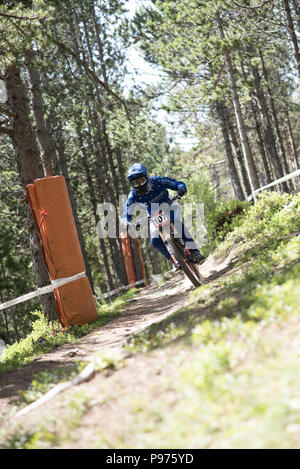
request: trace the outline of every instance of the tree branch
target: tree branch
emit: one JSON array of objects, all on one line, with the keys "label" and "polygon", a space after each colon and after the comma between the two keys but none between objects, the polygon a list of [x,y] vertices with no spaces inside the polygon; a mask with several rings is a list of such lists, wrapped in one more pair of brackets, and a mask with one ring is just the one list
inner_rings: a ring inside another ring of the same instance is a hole
[{"label": "tree branch", "polygon": [[131,121],[128,109],[124,100],[110,89],[103,81],[99,79],[96,73],[88,66],[87,62],[81,59],[76,52],[75,52],[63,43],[50,36],[48,36],[49,40],[59,47],[59,49],[72,56],[76,61],[78,63],[83,66],[84,70],[93,77],[95,81],[99,83],[105,90],[122,104],[125,110],[129,122],[132,122]]},{"label": "tree branch", "polygon": [[257,9],[261,8],[272,1],[274,0],[265,0],[261,3],[257,5],[250,6],[242,5],[233,0],[232,1],[232,3],[239,8],[248,9],[248,10]]},{"label": "tree branch", "polygon": [[0,127],[0,134],[8,135],[8,136],[12,137],[13,135],[13,131],[10,129],[5,127],[1,127],[1,124]]},{"label": "tree branch", "polygon": [[33,17],[28,17],[26,16],[24,17],[11,14],[3,13],[5,12],[0,11],[0,16],[7,17],[5,18],[10,18],[24,20],[31,20],[44,19],[37,16]]},{"label": "tree branch", "polygon": [[3,114],[8,115],[6,116],[12,117],[14,116],[13,113],[4,107],[0,105],[0,113]]},{"label": "tree branch", "polygon": [[[95,81],[99,83],[105,90],[117,100],[121,103],[125,110],[128,119],[131,124],[131,121],[128,109],[124,100],[111,90],[103,81],[99,79],[97,75],[89,66],[86,61],[82,60],[77,53],[63,43],[57,40],[51,36],[47,34],[47,38],[54,44],[58,46],[60,50],[70,55],[75,59],[77,63],[81,65],[87,73],[93,77]],[[18,25],[12,21],[15,27],[23,34],[28,37],[30,36]],[[11,21],[11,17],[7,18]]]}]

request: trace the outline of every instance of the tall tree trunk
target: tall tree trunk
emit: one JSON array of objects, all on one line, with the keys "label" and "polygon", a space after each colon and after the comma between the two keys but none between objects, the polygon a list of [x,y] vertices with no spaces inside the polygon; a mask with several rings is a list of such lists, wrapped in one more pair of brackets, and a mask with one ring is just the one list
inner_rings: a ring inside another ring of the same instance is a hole
[{"label": "tall tree trunk", "polygon": [[[35,179],[43,177],[43,173],[38,150],[29,116],[29,106],[23,82],[22,82],[19,70],[16,65],[12,65],[5,70],[5,80],[7,92],[9,108],[13,115],[12,121],[13,125],[13,142],[16,153],[17,166],[22,187],[26,192],[26,186],[32,183]],[[49,277],[45,262],[37,228],[28,205],[27,206],[27,222],[29,234],[29,239],[33,262],[35,276],[37,286],[41,287],[49,284]],[[44,314],[50,320],[55,320],[58,318],[56,304],[53,294],[47,294],[40,297],[41,302]]]},{"label": "tall tree trunk", "polygon": [[[86,176],[86,180],[89,188],[89,194],[91,202],[93,215],[94,215],[95,223],[97,226],[99,219],[97,212],[97,199],[93,181],[92,179],[88,162],[88,158],[84,146],[81,131],[79,124],[77,124],[76,131],[78,139],[81,152],[83,156],[82,161],[84,168]],[[99,237],[100,250],[101,252],[109,290],[113,290],[115,287],[111,273],[109,263],[105,241]]]},{"label": "tall tree trunk", "polygon": [[[243,152],[251,186],[252,191],[259,188],[259,182],[258,178],[255,163],[251,151],[246,130],[241,108],[236,84],[234,72],[229,52],[227,46],[224,49],[224,55],[227,73],[228,75],[234,108]],[[222,20],[219,13],[216,13],[216,18],[220,37],[224,42],[225,38]]]},{"label": "tall tree trunk", "polygon": [[[118,205],[115,192],[105,180],[105,175],[109,175],[109,171],[106,158],[102,148],[100,149],[99,135],[93,136],[91,137],[92,143],[91,147],[94,149],[94,153],[96,157],[96,175],[97,189],[99,200],[99,202],[109,202],[113,204],[116,209]],[[115,270],[120,281],[123,285],[127,285],[127,277],[122,250],[117,238],[108,237],[108,241],[110,248],[110,252]],[[97,135],[99,132],[99,128],[97,128]]]},{"label": "tall tree trunk", "polygon": [[[265,97],[260,82],[260,77],[258,69],[256,66],[252,65],[251,68],[254,79],[254,86],[257,98],[259,102],[263,121],[263,126],[264,138],[265,144],[274,168],[275,173],[277,178],[280,178],[284,176],[283,168],[277,150],[276,146],[275,139],[272,128],[271,120]],[[288,187],[286,182],[282,183],[283,190],[288,191]]]},{"label": "tall tree trunk", "polygon": [[83,236],[81,224],[78,216],[78,212],[76,200],[70,179],[69,172],[67,165],[65,152],[65,148],[64,140],[62,134],[62,129],[60,129],[56,132],[57,140],[57,149],[59,157],[62,173],[66,182],[67,187],[71,205],[75,224],[77,231],[86,270],[86,274],[88,278],[93,292],[94,292],[94,284],[85,244],[84,236]]},{"label": "tall tree trunk", "polygon": [[152,271],[153,275],[156,275],[161,273],[161,266],[159,260],[159,255],[158,251],[154,248],[149,250],[149,254],[150,260],[152,267]]},{"label": "tall tree trunk", "polygon": [[212,164],[209,166],[214,184],[213,186],[214,196],[214,201],[215,203],[218,199],[218,189],[220,185],[220,177],[214,164]]},{"label": "tall tree trunk", "polygon": [[298,32],[300,32],[300,5],[299,0],[291,0],[293,1],[293,5],[296,15],[296,19],[298,28]]},{"label": "tall tree trunk", "polygon": [[286,119],[291,145],[293,156],[295,160],[296,165],[296,169],[300,169],[300,165],[299,156],[297,150],[295,141],[292,129],[288,112],[286,112]]},{"label": "tall tree trunk", "polygon": [[[103,162],[107,169],[104,171],[109,182],[110,200],[114,205],[118,214],[118,200],[120,184],[120,178],[117,173],[117,169],[115,165],[114,156],[108,137],[106,129],[106,122],[104,117],[100,118],[93,105],[93,111],[89,114],[94,115],[95,126],[97,129],[97,137],[95,143],[95,147],[100,147],[101,151],[97,151],[97,163],[99,178],[103,170]],[[111,249],[116,271],[122,283],[127,283],[127,277],[122,250],[119,239],[108,238]],[[93,55],[92,45],[88,27],[83,10],[81,8],[82,14],[81,20],[83,25],[85,42],[88,55],[88,59],[90,66],[95,73],[97,72]],[[102,109],[103,103],[99,90],[96,86],[95,92],[97,105]],[[84,43],[82,39],[77,37],[76,43],[77,47],[81,42],[81,52],[86,62]],[[138,255],[136,243],[132,241],[132,246],[134,258],[138,260]],[[99,49],[100,62],[103,72],[105,72],[105,62],[101,59],[103,51]],[[98,47],[101,47],[100,37],[96,33]],[[76,35],[74,20],[72,25],[73,35]],[[116,220],[117,226],[117,232],[119,232],[119,216]],[[104,81],[107,85],[107,77],[105,73]],[[78,19],[75,12],[75,18],[78,25]],[[103,189],[105,186],[101,183]],[[95,13],[91,12],[92,16]],[[100,190],[100,183],[98,187]],[[138,265],[135,267],[138,269]]]},{"label": "tall tree trunk", "polygon": [[[289,144],[290,150],[291,160],[293,163],[293,170],[295,170],[300,169],[300,165],[299,158],[297,150],[293,133],[289,117],[289,114],[287,110],[286,115],[286,119],[287,133],[289,137]],[[300,177],[296,177],[295,180],[296,185],[299,191],[300,185]]]},{"label": "tall tree trunk", "polygon": [[[116,201],[118,198],[120,187],[127,192],[127,185],[125,181],[120,149],[115,150],[116,156],[116,163],[114,159],[114,154],[107,134],[106,125],[106,119],[102,118],[101,122],[99,122],[99,129],[101,128],[105,146],[105,151],[103,152],[107,157],[109,168],[109,174],[111,174],[113,183],[112,196]],[[97,22],[94,7],[93,8],[92,14],[94,22],[95,35],[101,66],[101,71],[103,76],[103,80],[108,86],[108,81],[103,51],[103,46],[100,39],[100,35],[99,26]],[[135,240],[131,238],[131,245],[137,276],[137,278],[140,278],[140,268],[138,260],[139,259],[137,245]],[[92,48],[90,42],[87,26],[85,21],[83,21],[87,45],[88,45],[89,57],[92,69],[95,71],[95,65],[93,59]],[[99,106],[102,107],[103,105],[98,88],[96,91],[96,96]],[[119,217],[117,219],[117,232],[121,232]],[[108,103],[108,108],[111,112],[114,109]],[[117,163],[118,167],[114,164]]]},{"label": "tall tree trunk", "polygon": [[[255,93],[252,91],[250,91],[251,97],[250,104],[254,121],[256,131],[258,140],[258,145],[262,159],[263,164],[266,176],[266,180],[268,184],[272,182],[271,167],[268,162],[268,160],[265,149],[264,144],[261,128],[255,101]],[[247,74],[244,65],[243,60],[241,60],[241,67],[244,79],[247,83]]]},{"label": "tall tree trunk", "polygon": [[[102,122],[97,113],[93,108],[93,103],[86,100],[86,105],[89,111],[90,119],[96,129],[96,136],[92,135],[92,144],[96,158],[96,177],[98,193],[101,201],[104,201],[103,192],[105,193],[106,201],[114,203],[116,208],[117,193],[114,186],[108,187],[105,177],[109,178],[110,173],[108,167],[106,153],[103,145],[101,132],[102,128]],[[111,255],[116,272],[121,283],[127,284],[127,276],[121,247],[117,240],[109,237],[108,242],[110,246]],[[78,55],[82,55],[83,59],[87,61],[85,54],[85,49],[79,37],[77,23],[76,12],[72,10],[72,6],[69,1],[70,23],[70,29],[75,49]],[[89,37],[86,28],[86,37],[90,63],[93,69],[95,70]],[[96,88],[96,100],[99,106],[102,106],[99,90]],[[104,246],[103,242],[99,241]]]},{"label": "tall tree trunk", "polygon": [[240,182],[239,177],[235,164],[231,146],[230,138],[224,110],[224,104],[218,101],[215,104],[217,113],[221,124],[222,131],[225,147],[226,154],[229,168],[229,172],[234,192],[236,198],[240,200],[245,200],[245,198],[242,187]]},{"label": "tall tree trunk", "polygon": [[128,191],[129,184],[125,176],[125,169],[123,163],[122,157],[122,153],[120,148],[116,148],[116,150],[115,150],[118,166],[120,178],[120,180],[123,192],[125,195]]},{"label": "tall tree trunk", "polygon": [[[262,67],[263,73],[266,81],[270,104],[276,131],[278,143],[280,149],[284,170],[287,175],[290,171],[290,168],[288,166],[287,158],[280,129],[279,122],[276,109],[272,91],[271,90],[269,79],[269,75],[267,70],[265,64],[262,51],[259,51]],[[293,185],[291,181],[288,182],[292,191],[293,189]]]},{"label": "tall tree trunk", "polygon": [[298,42],[297,37],[294,26],[290,7],[289,0],[283,0],[283,5],[285,10],[287,22],[287,28],[293,45],[294,51],[294,55],[299,77],[300,79],[300,55]]},{"label": "tall tree trunk", "polygon": [[254,120],[254,123],[258,139],[258,144],[260,151],[261,156],[262,158],[263,166],[265,171],[266,179],[267,184],[270,184],[272,181],[271,167],[269,164],[267,156],[264,145],[263,137],[262,135],[261,128],[256,107],[255,103],[252,99],[251,102],[251,108]]},{"label": "tall tree trunk", "polygon": [[[2,311],[3,320],[5,327],[5,335],[2,331],[1,337],[3,341],[4,340],[6,344],[11,343],[9,339],[10,336],[9,331],[9,324],[7,314],[5,310]],[[4,264],[3,259],[4,258],[0,257],[0,262],[2,277],[4,281],[4,285],[8,285],[7,277]],[[8,298],[6,299],[4,298],[3,291],[0,290],[0,299],[3,304],[5,302],[4,301],[8,300]],[[16,341],[17,339],[18,341],[18,336],[16,334]]]},{"label": "tall tree trunk", "polygon": [[[96,152],[97,178],[99,191],[102,196],[104,187],[110,186],[106,196],[109,196],[109,201],[114,204],[117,213],[118,203],[118,181],[119,181],[114,164],[112,151],[109,142],[106,131],[106,126],[105,119],[101,119],[94,109],[91,109],[91,105],[89,104],[91,120],[94,121],[97,129],[97,133],[93,141]],[[114,239],[109,237],[108,241],[111,247],[111,252],[116,271],[120,280],[123,284],[127,284],[127,277],[123,255],[120,243],[118,239]],[[88,45],[89,59],[91,66],[95,72],[95,67],[93,59],[91,47],[85,22],[84,23],[86,39]],[[96,101],[101,108],[103,105],[98,88],[96,90]],[[119,232],[119,219],[117,216],[117,232]],[[104,180],[104,173],[108,179],[106,184]],[[135,242],[133,248],[135,250]]]},{"label": "tall tree trunk", "polygon": [[45,118],[44,119],[45,113],[44,104],[41,86],[41,82],[39,72],[36,67],[34,61],[34,51],[27,49],[25,52],[25,61],[27,72],[30,89],[32,96],[32,102],[36,125],[36,129],[38,140],[40,145],[42,162],[45,176],[53,176],[52,160],[53,160],[54,147],[46,127]]},{"label": "tall tree trunk", "polygon": [[93,4],[92,9],[92,14],[94,26],[95,36],[98,48],[99,57],[100,61],[101,67],[102,76],[104,83],[108,84],[108,80],[107,73],[105,65],[104,54],[103,47],[102,43],[100,39],[100,27],[97,21],[97,19],[95,11],[95,7]]},{"label": "tall tree trunk", "polygon": [[242,151],[238,142],[235,130],[233,126],[231,116],[228,108],[226,106],[225,111],[226,120],[229,132],[232,145],[234,149],[241,176],[245,191],[246,195],[250,195],[251,193],[251,187],[247,171],[244,163]]}]

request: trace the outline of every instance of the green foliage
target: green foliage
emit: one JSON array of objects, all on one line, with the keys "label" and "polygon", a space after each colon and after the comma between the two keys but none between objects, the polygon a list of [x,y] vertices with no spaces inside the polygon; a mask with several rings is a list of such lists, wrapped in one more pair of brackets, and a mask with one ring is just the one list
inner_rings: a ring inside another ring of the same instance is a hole
[{"label": "green foliage", "polygon": [[120,147],[129,156],[129,161],[133,162],[139,160],[147,162],[159,155],[159,152],[163,152],[163,146],[165,142],[165,136],[163,127],[146,113],[145,111],[134,116],[130,123],[123,110],[119,110],[110,116],[107,130],[111,143],[114,148]]},{"label": "green foliage", "polygon": [[[26,207],[24,203],[24,195],[19,183],[17,181],[17,175],[15,165],[10,160],[11,156],[9,151],[8,154],[1,154],[0,161],[0,178],[1,182],[0,187],[0,301],[4,302],[34,290],[35,286],[32,270],[32,263],[31,256],[26,228]],[[0,333],[8,344],[13,343],[16,338],[15,331],[17,329],[19,337],[26,335],[30,331],[31,325],[27,318],[31,310],[39,307],[39,300],[35,299],[27,303],[12,308],[10,312],[2,312],[0,318]]]},{"label": "green foliage", "polygon": [[19,396],[16,402],[17,406],[27,405],[35,401],[41,397],[47,392],[56,384],[70,380],[76,376],[84,368],[85,364],[82,362],[77,362],[73,365],[68,367],[59,368],[48,371],[43,371],[33,375],[33,379],[31,383],[28,388],[24,391],[19,391]]},{"label": "green foliage", "polygon": [[170,322],[170,320],[167,320],[161,323],[152,325],[147,328],[143,331],[135,334],[129,338],[125,346],[125,347],[129,352],[134,353],[147,352],[147,351],[160,346],[164,343],[174,340],[178,337],[182,336],[186,329],[176,326],[175,322]]},{"label": "green foliage", "polygon": [[9,346],[1,356],[0,359],[0,370],[5,371],[25,365],[31,361],[37,356],[44,353],[61,344],[68,342],[68,340],[62,331],[60,324],[57,322],[52,322],[50,323],[46,320],[41,312],[36,311],[31,314],[38,318],[32,324],[32,332],[25,338]]},{"label": "green foliage", "polygon": [[205,247],[210,249],[211,252],[215,248],[217,244],[223,241],[229,233],[239,226],[241,226],[245,220],[245,216],[250,207],[250,203],[234,199],[232,200],[217,202],[213,208],[208,212],[207,217],[208,234],[209,242]]},{"label": "green foliage", "polygon": [[223,252],[228,251],[238,243],[242,242],[247,243],[248,248],[258,246],[259,250],[268,247],[277,246],[280,241],[291,233],[296,232],[300,230],[300,195],[281,194],[277,192],[273,192],[260,195],[257,202],[250,208],[242,223],[238,226],[228,235],[223,244],[218,247],[217,252]]}]

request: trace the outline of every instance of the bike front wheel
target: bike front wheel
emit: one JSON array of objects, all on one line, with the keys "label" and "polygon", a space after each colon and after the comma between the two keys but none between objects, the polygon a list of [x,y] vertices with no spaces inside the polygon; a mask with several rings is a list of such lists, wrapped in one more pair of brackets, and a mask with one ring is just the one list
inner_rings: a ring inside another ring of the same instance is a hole
[{"label": "bike front wheel", "polygon": [[199,287],[204,283],[199,272],[197,265],[189,261],[186,257],[186,253],[184,247],[175,239],[171,237],[169,241],[172,247],[173,252],[183,271],[195,287]]}]

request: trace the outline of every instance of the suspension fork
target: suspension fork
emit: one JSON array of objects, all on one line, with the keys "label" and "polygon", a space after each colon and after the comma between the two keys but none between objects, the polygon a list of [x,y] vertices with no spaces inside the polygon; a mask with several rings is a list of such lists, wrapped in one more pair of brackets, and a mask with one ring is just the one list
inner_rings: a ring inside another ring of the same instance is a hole
[{"label": "suspension fork", "polygon": [[[160,228],[159,233],[159,235],[166,247],[170,255],[173,262],[176,263],[178,262],[174,253],[173,250],[171,243],[169,242],[169,238],[172,237],[174,238],[174,233],[176,230],[172,222],[170,224],[171,231],[170,229],[170,234],[169,234],[166,236],[165,237]],[[183,246],[188,255],[190,255],[190,251],[189,250],[185,245],[184,240],[183,242]]]},{"label": "suspension fork", "polygon": [[[181,243],[180,243],[186,252],[188,256],[189,255],[191,254],[190,250],[186,247],[184,240],[180,237],[178,236],[179,243],[181,241],[183,242]],[[172,238],[176,237],[174,235],[175,231],[178,235],[178,233],[172,221],[170,224],[172,230],[171,231],[170,235],[174,237]]]},{"label": "suspension fork", "polygon": [[[169,253],[174,264],[175,264],[178,262],[175,255],[174,254],[173,249],[171,243],[168,242],[168,238],[173,235],[170,233],[169,235],[165,236],[164,235],[162,232],[161,228],[159,231],[159,235],[161,239],[166,247]],[[173,227],[171,227],[172,229],[172,233],[173,231]]]}]

